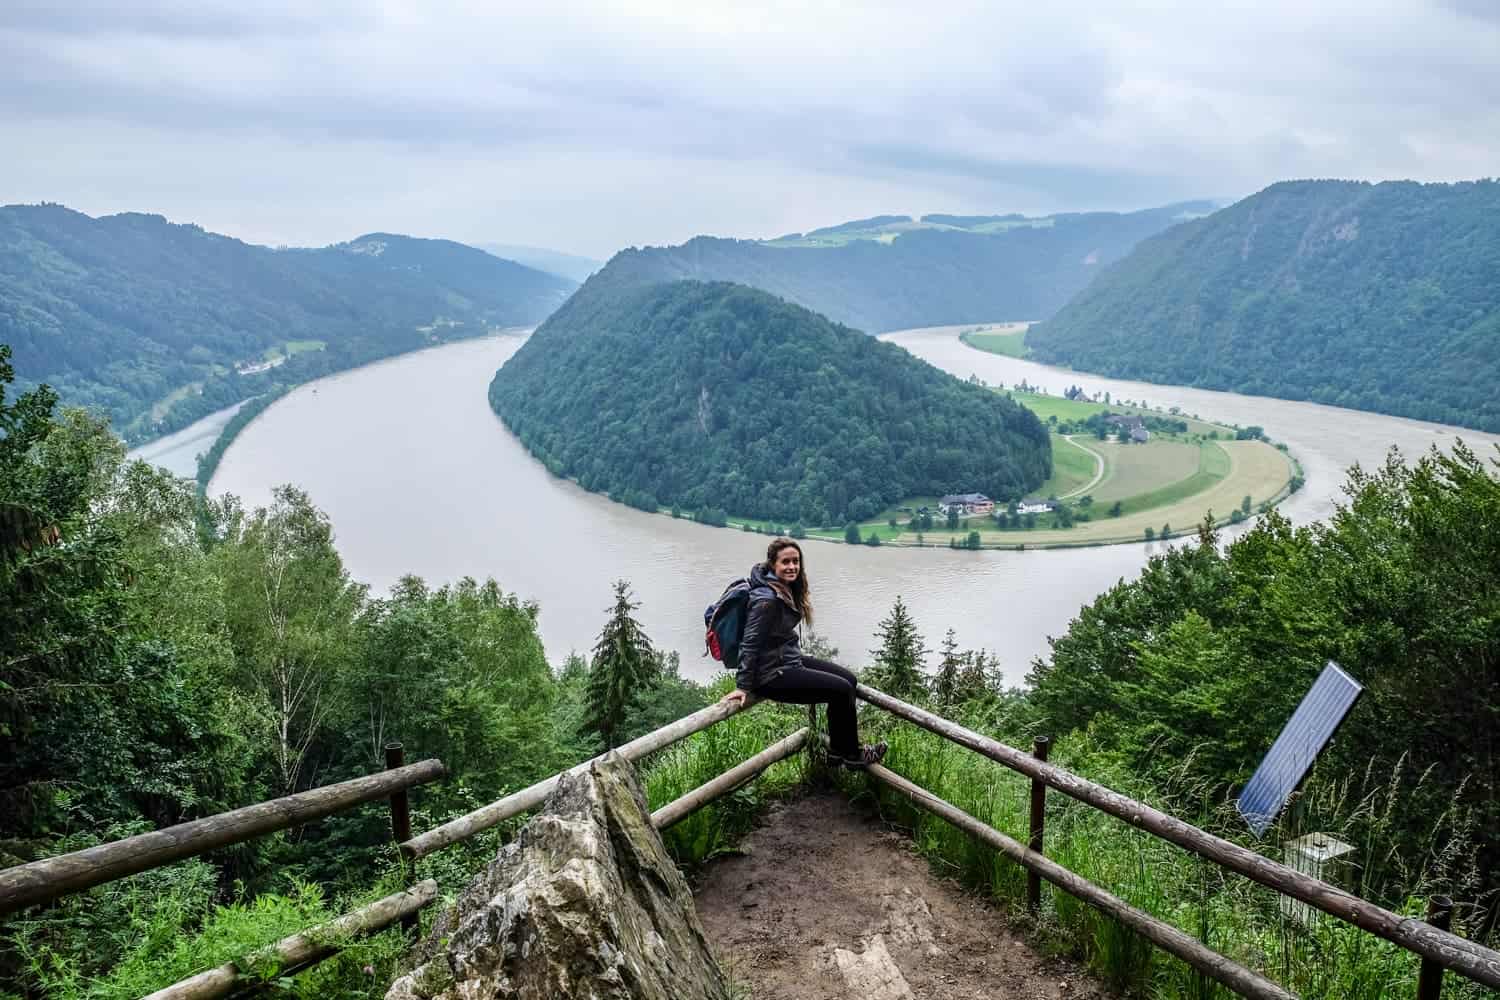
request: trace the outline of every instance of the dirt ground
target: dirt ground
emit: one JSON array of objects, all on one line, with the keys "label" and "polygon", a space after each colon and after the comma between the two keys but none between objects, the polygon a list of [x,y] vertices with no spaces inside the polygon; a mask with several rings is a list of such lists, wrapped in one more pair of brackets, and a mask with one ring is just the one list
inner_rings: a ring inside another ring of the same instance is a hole
[{"label": "dirt ground", "polygon": [[718,859],[702,874],[696,893],[698,913],[740,997],[755,1000],[961,1000],[988,998],[1024,1000],[1098,1000],[1112,996],[1071,962],[1039,955],[1008,927],[1000,911],[932,873],[905,836],[889,830],[842,795],[830,791],[774,806],[763,823],[742,845],[745,854]]}]

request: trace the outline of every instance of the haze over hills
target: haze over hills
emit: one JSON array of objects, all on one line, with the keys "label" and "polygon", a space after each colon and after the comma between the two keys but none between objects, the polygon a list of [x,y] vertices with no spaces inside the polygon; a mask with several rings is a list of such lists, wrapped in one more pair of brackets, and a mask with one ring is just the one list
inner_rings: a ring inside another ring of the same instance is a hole
[{"label": "haze over hills", "polygon": [[918,495],[979,491],[997,498],[1017,497],[1041,484],[1050,471],[1049,434],[1034,415],[1006,397],[946,374],[904,352],[762,291],[731,283],[682,281],[577,295],[537,330],[496,375],[490,386],[490,404],[522,442],[556,474],[576,477],[582,486],[650,511],[668,505],[701,515],[713,510],[812,526],[866,519],[900,500]]},{"label": "haze over hills", "polygon": [[1213,210],[1210,202],[1186,202],[1140,212],[1065,214],[1040,218],[928,216],[957,222],[916,221],[904,216],[880,216],[766,242],[700,237],[679,246],[623,250],[587,283],[613,287],[686,279],[735,282],[766,290],[842,323],[872,333],[910,327],[1050,316],[1107,264],[1128,252],[1136,243],[1181,221]]},{"label": "haze over hills", "polygon": [[1493,180],[1446,184],[1322,180],[1278,183],[1207,218],[1192,221],[1148,239],[1103,273],[1054,317],[1029,331],[1026,342],[1035,360],[1121,377],[1313,401],[1491,430],[1500,426],[1500,200],[1500,185]]},{"label": "haze over hills", "polygon": [[263,390],[269,381],[307,378],[422,346],[543,319],[573,291],[574,283],[460,244],[381,233],[318,249],[270,249],[149,215],[132,213],[96,218],[53,204],[0,207],[0,342],[11,344],[20,386],[48,381],[68,404],[90,405],[108,414],[117,430],[136,441],[179,427],[205,413]]},{"label": "haze over hills", "polygon": [[604,262],[591,258],[540,247],[495,243],[476,244],[479,248],[499,257],[580,283],[604,266]]}]

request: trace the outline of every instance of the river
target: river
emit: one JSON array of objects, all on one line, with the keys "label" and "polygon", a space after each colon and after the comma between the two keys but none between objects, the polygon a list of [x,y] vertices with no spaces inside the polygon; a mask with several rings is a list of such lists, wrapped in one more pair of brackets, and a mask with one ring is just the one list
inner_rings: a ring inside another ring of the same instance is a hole
[{"label": "river", "polygon": [[[637,614],[658,647],[679,650],[686,676],[713,677],[718,664],[702,657],[701,611],[725,583],[763,556],[766,538],[638,512],[552,476],[530,457],[487,406],[487,383],[525,338],[503,336],[453,344],[388,360],[300,387],[258,417],[226,452],[211,486],[214,493],[236,493],[249,505],[266,504],[276,484],[300,485],[330,517],[349,572],[380,593],[407,572],[437,584],[467,575],[496,578],[504,588],[540,605],[540,633],[552,661],[591,647],[612,602],[612,581],[628,579],[641,605]],[[1048,655],[1048,636],[1061,634],[1081,607],[1123,578],[1133,577],[1161,543],[1022,552],[896,549],[811,542],[804,547],[822,633],[853,666],[866,663],[878,622],[901,595],[932,648],[953,628],[962,648],[984,648],[998,655],[1008,681],[1020,684],[1033,658]],[[1302,462],[1308,485],[1281,508],[1299,524],[1329,514],[1350,464],[1377,465],[1393,444],[1410,456],[1459,436],[1487,450],[1500,436],[1313,404],[1093,377],[970,349],[949,328],[900,332],[883,337],[955,375],[1009,385],[1024,379],[1059,394],[1068,384],[1228,422],[1262,425]]]}]

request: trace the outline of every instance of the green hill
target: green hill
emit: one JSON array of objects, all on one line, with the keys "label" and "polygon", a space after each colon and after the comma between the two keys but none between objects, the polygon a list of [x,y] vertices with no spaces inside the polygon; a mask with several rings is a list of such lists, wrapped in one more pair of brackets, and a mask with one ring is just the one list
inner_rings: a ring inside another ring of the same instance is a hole
[{"label": "green hill", "polygon": [[1500,186],[1494,180],[1453,184],[1305,181],[1280,183],[1206,218],[1192,221],[1147,240],[1101,275],[1053,318],[1029,330],[1026,341],[1034,359],[1120,377],[1312,401],[1498,431],[1500,425],[1500,237]]},{"label": "green hill", "polygon": [[592,280],[502,367],[490,385],[490,404],[523,443],[556,474],[574,477],[586,488],[648,510],[669,506],[817,525],[859,520],[910,496],[979,491],[999,499],[1019,496],[1040,484],[1050,472],[1050,440],[1038,418],[1012,401],[948,375],[900,350],[758,290],[727,283],[680,282],[606,292]]},{"label": "green hill", "polygon": [[501,327],[539,322],[570,294],[574,284],[459,244],[379,233],[321,249],[269,249],[140,213],[95,218],[55,205],[0,207],[0,342],[11,344],[20,386],[50,382],[66,403],[91,406],[109,415],[117,430],[136,442],[181,426],[205,413],[266,389],[268,383],[310,377],[396,353]]},{"label": "green hill", "polygon": [[1204,203],[1186,203],[1141,212],[1062,215],[1018,221],[1016,217],[974,217],[975,230],[914,221],[902,216],[881,216],[768,242],[698,237],[680,246],[622,250],[589,282],[646,284],[674,280],[729,281],[763,289],[843,323],[872,333],[921,326],[1049,317],[1108,263],[1121,257],[1141,240],[1211,207]]}]

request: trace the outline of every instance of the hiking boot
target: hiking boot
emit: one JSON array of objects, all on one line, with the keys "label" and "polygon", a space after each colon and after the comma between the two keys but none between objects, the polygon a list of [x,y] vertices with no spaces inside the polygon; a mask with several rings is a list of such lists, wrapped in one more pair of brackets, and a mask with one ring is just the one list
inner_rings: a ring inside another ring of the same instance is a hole
[{"label": "hiking boot", "polygon": [[830,753],[829,757],[830,763],[839,764],[851,770],[862,770],[869,766],[880,762],[888,749],[888,745],[884,740],[875,744],[862,746],[853,756],[846,756]]}]

